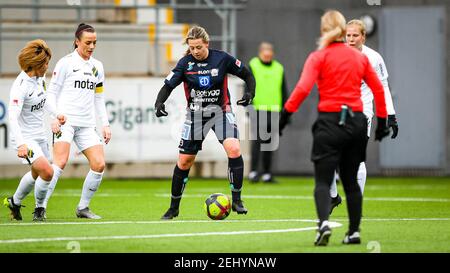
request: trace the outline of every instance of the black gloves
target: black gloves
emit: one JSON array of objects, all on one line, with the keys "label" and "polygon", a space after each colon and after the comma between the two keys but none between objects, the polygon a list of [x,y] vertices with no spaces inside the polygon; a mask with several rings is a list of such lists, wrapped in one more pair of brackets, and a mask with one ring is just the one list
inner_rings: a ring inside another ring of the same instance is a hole
[{"label": "black gloves", "polygon": [[158,117],[166,116],[169,114],[165,111],[165,107],[164,103],[158,102],[155,103],[156,115]]},{"label": "black gloves", "polygon": [[237,105],[245,106],[249,106],[247,105],[251,104],[253,97],[251,93],[247,92],[245,92],[242,98],[243,99],[241,99],[237,101]]},{"label": "black gloves", "polygon": [[387,122],[386,118],[383,118],[377,117],[377,127],[375,133],[375,138],[376,142],[377,140],[381,142],[381,140],[385,137],[389,135],[390,131],[389,132],[389,127],[387,127]]},{"label": "black gloves", "polygon": [[282,131],[289,122],[291,117],[292,113],[288,112],[284,107],[280,114],[279,125],[279,135],[282,136]]},{"label": "black gloves", "polygon": [[399,131],[397,120],[395,115],[388,115],[388,121],[387,123],[389,128],[392,128],[393,133],[391,137],[393,140],[398,134],[398,129]]}]

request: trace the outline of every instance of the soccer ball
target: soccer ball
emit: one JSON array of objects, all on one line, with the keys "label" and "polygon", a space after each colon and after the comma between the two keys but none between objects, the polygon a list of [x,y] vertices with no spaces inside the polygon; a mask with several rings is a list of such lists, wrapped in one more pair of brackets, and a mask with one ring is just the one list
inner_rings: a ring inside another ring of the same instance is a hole
[{"label": "soccer ball", "polygon": [[227,195],[220,193],[214,193],[209,196],[206,200],[204,204],[204,208],[206,213],[208,217],[214,220],[222,220],[226,218],[230,213],[231,209],[231,203],[229,198]]}]

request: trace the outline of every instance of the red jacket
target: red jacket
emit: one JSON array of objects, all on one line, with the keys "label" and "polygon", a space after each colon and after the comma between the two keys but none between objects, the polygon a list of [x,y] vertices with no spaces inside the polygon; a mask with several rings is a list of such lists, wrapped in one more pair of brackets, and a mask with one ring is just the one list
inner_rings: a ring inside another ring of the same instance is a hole
[{"label": "red jacket", "polygon": [[336,42],[323,49],[312,52],[307,59],[301,76],[294,90],[285,104],[284,108],[289,112],[295,112],[310,92],[315,82],[317,82],[319,94],[319,101],[318,108],[319,112],[341,112],[341,105],[346,104],[355,112],[363,112],[363,105],[361,99],[361,81],[364,80],[371,89],[374,95],[377,117],[386,118],[387,114],[383,86],[369,62],[367,57],[357,50],[341,42]]}]

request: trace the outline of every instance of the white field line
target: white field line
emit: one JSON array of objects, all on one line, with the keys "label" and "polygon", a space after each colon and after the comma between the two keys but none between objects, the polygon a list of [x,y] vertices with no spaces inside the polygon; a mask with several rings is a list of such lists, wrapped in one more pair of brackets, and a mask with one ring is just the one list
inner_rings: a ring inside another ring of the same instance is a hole
[{"label": "white field line", "polygon": [[[450,202],[450,199],[444,198],[437,198],[405,197],[364,197],[364,201],[381,201],[404,202]],[[286,199],[293,200],[291,199],[298,200],[312,200],[315,198],[312,196],[300,196],[278,195],[244,195],[244,199]],[[183,197],[194,198],[205,197],[205,195],[199,194],[183,194]],[[170,197],[170,194],[155,194],[156,197]]]},{"label": "white field line", "polygon": [[[129,193],[124,194],[112,193],[114,194],[108,193],[96,193],[95,196],[98,197],[135,197],[144,196],[141,194],[127,194]],[[52,196],[56,196],[71,197],[80,197],[81,193],[81,192],[77,193],[56,193],[52,194]]]},{"label": "white field line", "polygon": [[[203,220],[180,220],[168,221],[164,220],[154,221],[104,221],[70,222],[42,222],[22,223],[18,222],[12,223],[1,223],[0,227],[5,226],[34,226],[34,227],[42,225],[112,225],[135,224],[145,225],[152,224],[170,224],[193,223],[223,224],[230,223],[260,223],[283,222],[298,222],[317,223],[319,220],[311,219],[253,219],[249,220],[225,220],[221,221]],[[450,221],[450,218],[362,218],[362,221],[377,221],[381,222],[386,221],[386,222],[405,221]],[[334,220],[341,221],[348,221],[348,218],[334,218]]]},{"label": "white field line", "polygon": [[79,222],[44,222],[22,223],[4,223],[0,224],[0,226],[27,226],[50,225],[103,225],[126,224],[167,224],[190,223],[246,223],[259,223],[282,222],[300,222],[317,223],[319,220],[307,219],[253,219],[249,220],[225,220],[221,221],[203,220],[179,220],[169,221],[165,220],[153,221],[101,221]]},{"label": "white field line", "polygon": [[[167,238],[176,237],[188,237],[211,236],[223,235],[228,236],[233,235],[256,234],[277,233],[296,232],[314,230],[318,227],[307,227],[305,228],[277,229],[265,230],[232,231],[222,232],[208,232],[172,234],[160,234],[138,235],[109,236],[99,236],[77,237],[65,237],[43,238],[28,238],[20,239],[4,240],[0,240],[0,244],[34,243],[39,242],[69,241],[82,241],[105,240],[115,240],[138,239]],[[333,228],[341,227],[342,224],[335,222],[329,222],[330,227]]]}]

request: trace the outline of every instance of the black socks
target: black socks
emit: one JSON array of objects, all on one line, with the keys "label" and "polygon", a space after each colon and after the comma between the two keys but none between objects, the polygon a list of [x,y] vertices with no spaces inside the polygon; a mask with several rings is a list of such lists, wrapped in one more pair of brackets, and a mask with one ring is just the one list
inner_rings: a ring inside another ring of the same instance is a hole
[{"label": "black socks", "polygon": [[191,169],[186,170],[182,170],[176,165],[174,169],[172,181],[171,195],[171,203],[170,207],[174,209],[178,209],[184,189],[188,180],[189,170]]},{"label": "black socks", "polygon": [[233,201],[242,199],[241,198],[241,191],[243,183],[243,178],[244,164],[242,156],[240,156],[236,158],[228,158],[228,176],[232,193],[232,199]]}]

